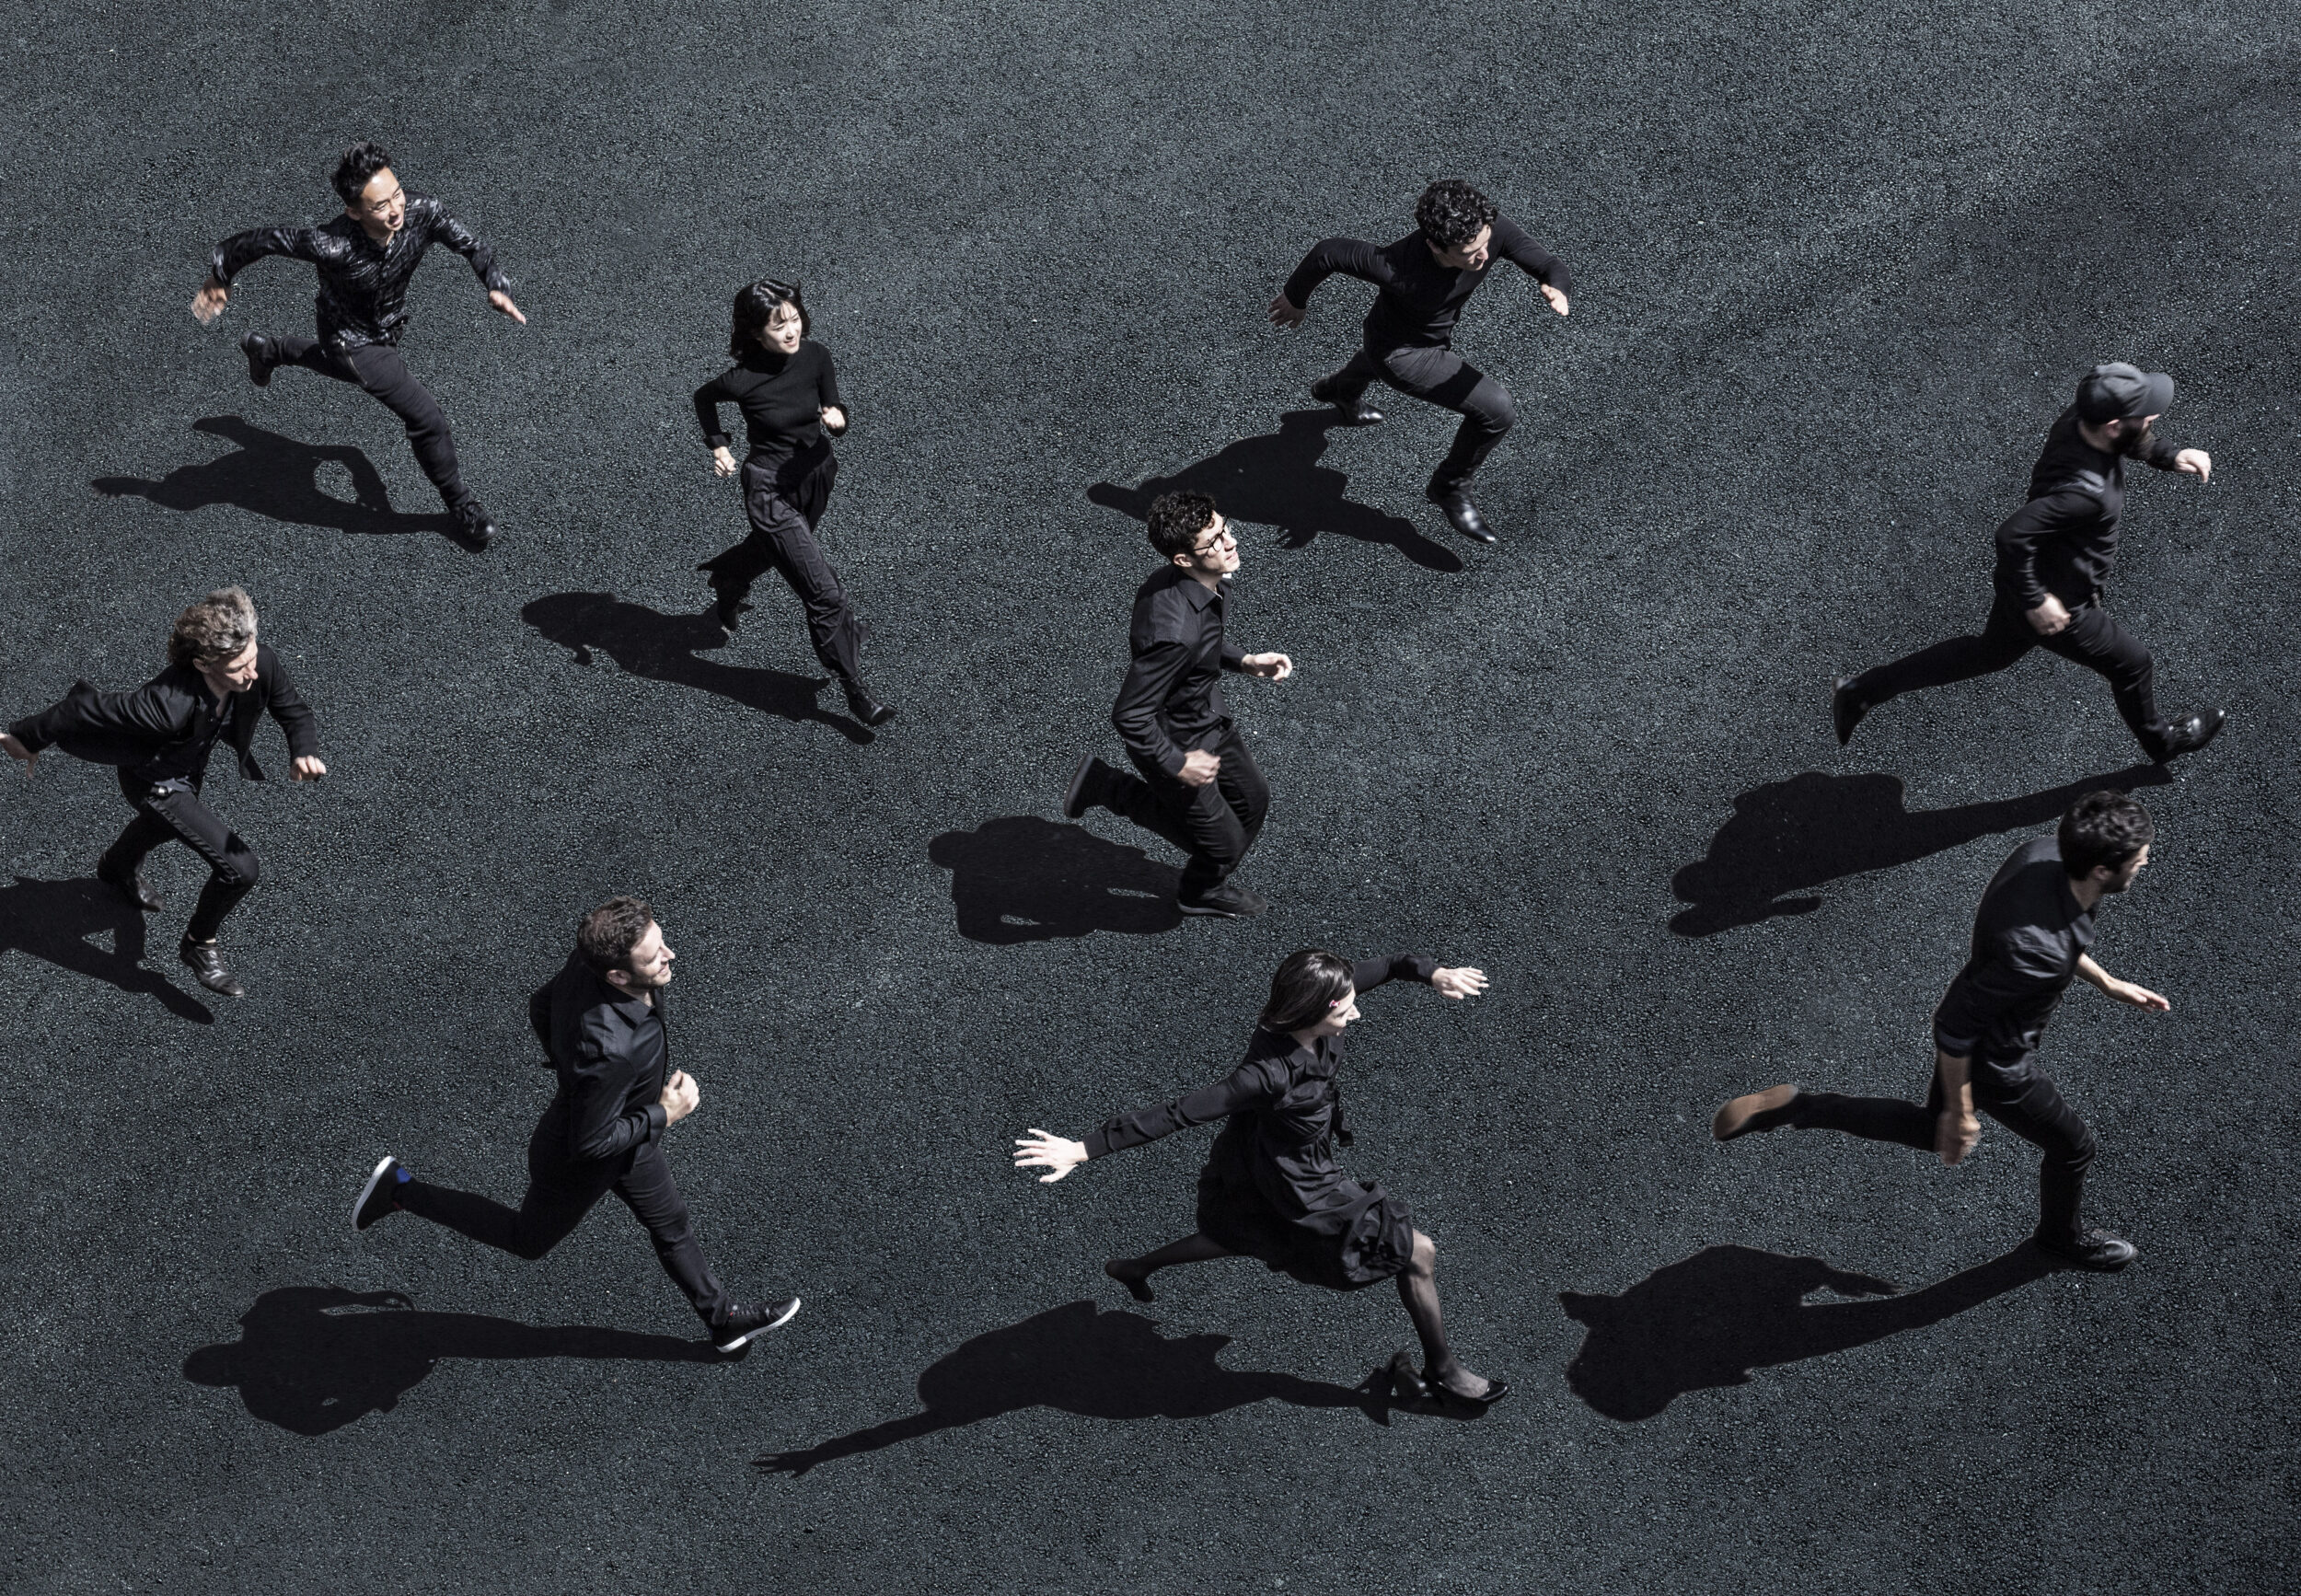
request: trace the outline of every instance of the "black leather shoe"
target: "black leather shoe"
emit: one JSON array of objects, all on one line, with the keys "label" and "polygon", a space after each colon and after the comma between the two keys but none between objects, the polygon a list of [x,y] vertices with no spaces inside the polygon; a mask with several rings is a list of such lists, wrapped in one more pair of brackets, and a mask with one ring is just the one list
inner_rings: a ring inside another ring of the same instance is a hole
[{"label": "black leather shoe", "polygon": [[1479,512],[1463,491],[1457,490],[1442,492],[1431,491],[1425,493],[1430,502],[1440,507],[1455,530],[1463,536],[1479,543],[1491,545],[1498,541]]},{"label": "black leather shoe", "polygon": [[1254,918],[1266,911],[1270,906],[1267,900],[1254,893],[1232,884],[1222,883],[1202,894],[1192,896],[1178,895],[1177,908],[1185,915],[1222,918]]},{"label": "black leather shoe", "polygon": [[485,550],[498,535],[498,528],[488,513],[477,501],[468,501],[453,514],[457,532],[474,550]]},{"label": "black leather shoe", "polygon": [[1104,788],[1103,779],[1105,769],[1098,757],[1082,757],[1075,767],[1063,800],[1062,814],[1067,820],[1077,821],[1082,817],[1087,809],[1099,804]]},{"label": "black leather shoe", "polygon": [[876,728],[895,719],[897,711],[892,707],[875,700],[861,683],[847,683],[844,688],[850,713],[866,727]]},{"label": "black leather shoe", "polygon": [[1837,739],[1841,746],[1847,746],[1855,730],[1873,706],[1860,696],[1853,685],[1858,680],[1855,675],[1838,678],[1834,686],[1832,701],[1833,721]]},{"label": "black leather shoe", "polygon": [[2100,1230],[2089,1230],[2073,1239],[2049,1239],[2041,1233],[2033,1238],[2042,1252],[2076,1267],[2098,1272],[2115,1272],[2126,1266],[2137,1255],[2137,1249],[2130,1243]]},{"label": "black leather shoe", "polygon": [[2159,763],[2202,749],[2217,736],[2226,723],[2226,711],[2216,709],[2209,711],[2184,716],[2168,723],[2161,750],[2156,758]]},{"label": "black leather shoe", "polygon": [[1314,400],[1330,405],[1338,412],[1344,425],[1364,426],[1381,423],[1384,419],[1382,413],[1366,402],[1363,393],[1347,400],[1336,397],[1323,379],[1312,384],[1309,391]]},{"label": "black leather shoe", "polygon": [[732,1307],[724,1320],[711,1327],[711,1336],[714,1347],[723,1355],[741,1354],[754,1336],[787,1324],[801,1309],[801,1299],[793,1297],[766,1305]]},{"label": "black leather shoe", "polygon": [[355,1232],[363,1232],[391,1213],[399,1210],[399,1191],[410,1177],[397,1158],[387,1155],[376,1165],[355,1201],[353,1217]]},{"label": "black leather shoe", "polygon": [[1125,1286],[1136,1301],[1147,1303],[1154,1301],[1155,1296],[1148,1282],[1148,1274],[1138,1274],[1122,1269],[1121,1266],[1131,1261],[1114,1259],[1106,1262],[1104,1266],[1106,1276]]},{"label": "black leather shoe", "polygon": [[141,871],[122,872],[112,866],[107,858],[99,858],[96,873],[98,879],[120,892],[136,908],[146,913],[156,911],[163,907],[162,901],[150,885]]},{"label": "black leather shoe", "polygon": [[748,603],[723,595],[716,599],[711,611],[713,619],[723,631],[732,637],[738,628],[740,615],[752,607]]},{"label": "black leather shoe", "polygon": [[225,965],[218,944],[214,943],[199,943],[188,939],[179,943],[179,958],[192,972],[201,986],[224,996],[237,999],[245,996],[245,988]]},{"label": "black leather shoe", "polygon": [[1799,1093],[1794,1084],[1784,1084],[1732,1099],[1718,1109],[1713,1119],[1713,1139],[1723,1143],[1747,1134],[1769,1131],[1785,1123],[1781,1116]]},{"label": "black leather shoe", "polygon": [[250,333],[239,340],[239,346],[247,359],[249,379],[258,387],[268,387],[278,356],[271,340],[263,334]]}]

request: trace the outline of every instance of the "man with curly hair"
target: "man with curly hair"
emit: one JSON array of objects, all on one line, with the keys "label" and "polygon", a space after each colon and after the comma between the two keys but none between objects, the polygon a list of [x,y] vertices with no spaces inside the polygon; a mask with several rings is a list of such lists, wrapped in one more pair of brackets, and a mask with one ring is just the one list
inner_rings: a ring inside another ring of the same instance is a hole
[{"label": "man with curly hair", "polygon": [[1364,345],[1343,368],[1312,386],[1312,398],[1334,406],[1349,425],[1370,425],[1383,419],[1363,398],[1373,381],[1463,416],[1452,446],[1425,491],[1459,533],[1480,543],[1494,543],[1495,536],[1467,493],[1475,471],[1516,420],[1511,398],[1501,384],[1463,362],[1451,349],[1452,330],[1463,306],[1497,259],[1508,259],[1539,281],[1542,294],[1559,317],[1570,313],[1571,277],[1565,264],[1500,213],[1490,199],[1464,180],[1451,179],[1432,182],[1416,203],[1416,231],[1381,249],[1349,237],[1327,237],[1310,250],[1269,306],[1269,319],[1284,330],[1301,325],[1312,292],[1336,272],[1376,284],[1378,294],[1364,324]]},{"label": "man with curly hair", "polygon": [[249,333],[239,341],[252,382],[267,387],[275,367],[292,364],[364,388],[401,420],[417,459],[469,546],[484,549],[497,528],[462,479],[452,434],[437,402],[408,369],[397,348],[408,320],[406,290],[424,253],[435,242],[466,257],[486,289],[489,306],[522,325],[526,322],[491,247],[449,215],[437,199],[406,193],[386,151],[364,141],[345,151],[331,179],[344,213],[316,227],[263,226],[227,237],[211,252],[209,277],[191,304],[192,315],[204,326],[223,316],[236,273],[266,256],[283,256],[314,263],[318,276],[317,339]]}]

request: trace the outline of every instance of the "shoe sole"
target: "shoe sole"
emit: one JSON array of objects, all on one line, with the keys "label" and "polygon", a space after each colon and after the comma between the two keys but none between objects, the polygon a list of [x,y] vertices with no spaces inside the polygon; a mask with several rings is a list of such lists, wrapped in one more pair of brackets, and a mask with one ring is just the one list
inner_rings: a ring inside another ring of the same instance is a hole
[{"label": "shoe sole", "polygon": [[1194,906],[1178,901],[1176,906],[1179,912],[1186,916],[1204,918],[1252,919],[1266,911],[1262,908],[1249,909],[1218,908],[1208,906]]},{"label": "shoe sole", "polygon": [[2120,1272],[2134,1262],[2138,1255],[2137,1248],[2113,1262],[2083,1259],[2039,1243],[2038,1250],[2065,1267],[2088,1272],[2109,1274]]},{"label": "shoe sole", "polygon": [[1849,715],[1841,710],[1841,697],[1855,677],[1849,676],[1838,679],[1833,686],[1832,705],[1833,725],[1839,744],[1842,747],[1849,745],[1851,736],[1868,711],[1867,706],[1856,706]]},{"label": "shoe sole", "polygon": [[364,1228],[360,1223],[359,1217],[386,1174],[397,1162],[395,1155],[386,1155],[375,1167],[355,1201],[352,1216],[355,1233],[362,1233]]},{"label": "shoe sole", "polygon": [[1746,1133],[1749,1121],[1757,1116],[1784,1106],[1796,1097],[1798,1089],[1793,1084],[1785,1084],[1732,1099],[1723,1105],[1713,1117],[1713,1139],[1721,1143],[1734,1139]]},{"label": "shoe sole", "polygon": [[790,1308],[782,1314],[769,1324],[760,1326],[731,1342],[723,1343],[713,1342],[714,1347],[720,1353],[731,1355],[744,1350],[756,1336],[787,1324],[796,1314],[802,1306],[802,1300],[794,1298]]}]

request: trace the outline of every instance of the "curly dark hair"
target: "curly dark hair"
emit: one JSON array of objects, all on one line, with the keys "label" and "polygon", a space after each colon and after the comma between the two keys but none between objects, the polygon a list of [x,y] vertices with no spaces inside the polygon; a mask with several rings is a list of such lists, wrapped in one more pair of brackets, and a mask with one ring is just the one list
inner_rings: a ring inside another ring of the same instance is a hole
[{"label": "curly dark hair", "polygon": [[363,141],[353,145],[343,153],[331,179],[333,188],[347,207],[358,202],[367,183],[379,172],[394,165],[392,158],[383,147],[370,141]]},{"label": "curly dark hair", "polygon": [[642,899],[620,896],[587,912],[579,922],[576,949],[586,966],[603,977],[610,970],[629,969],[631,952],[654,922],[651,906]]},{"label": "curly dark hair", "polygon": [[1195,553],[1199,536],[1217,515],[1215,501],[1208,494],[1180,490],[1162,494],[1153,500],[1146,515],[1146,533],[1152,547],[1165,559]]},{"label": "curly dark hair", "polygon": [[762,347],[759,336],[782,306],[790,305],[799,316],[803,339],[811,326],[799,282],[761,279],[746,285],[734,296],[728,354],[736,360]]},{"label": "curly dark hair", "polygon": [[1499,213],[1490,198],[1467,182],[1456,178],[1433,181],[1417,200],[1415,212],[1416,225],[1429,241],[1445,249],[1459,249],[1493,224]]},{"label": "curly dark hair", "polygon": [[2099,865],[2119,870],[2154,839],[2154,822],[2143,806],[2121,792],[2099,791],[2080,798],[2060,819],[2057,837],[2064,869],[2072,879],[2082,879]]},{"label": "curly dark hair", "polygon": [[1298,951],[1285,958],[1273,977],[1269,998],[1259,1017],[1259,1024],[1266,1029],[1288,1032],[1307,1028],[1325,1017],[1332,1008],[1353,991],[1352,965],[1323,948]]},{"label": "curly dark hair", "polygon": [[233,586],[211,592],[183,610],[174,624],[167,648],[170,664],[188,666],[220,664],[237,656],[258,638],[258,617],[250,596],[240,587]]}]

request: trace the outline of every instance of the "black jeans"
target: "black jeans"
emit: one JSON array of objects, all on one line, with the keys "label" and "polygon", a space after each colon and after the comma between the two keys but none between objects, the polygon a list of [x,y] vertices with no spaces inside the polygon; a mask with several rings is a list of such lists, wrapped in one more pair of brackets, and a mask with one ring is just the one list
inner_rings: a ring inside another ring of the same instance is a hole
[{"label": "black jeans", "polygon": [[411,375],[396,347],[376,343],[341,352],[310,337],[286,336],[270,340],[278,356],[273,364],[297,364],[341,381],[355,384],[380,401],[402,422],[416,459],[451,513],[458,511],[476,498],[462,481],[457,453],[445,414],[425,387]]},{"label": "black jeans", "polygon": [[713,588],[726,603],[741,602],[757,578],[770,569],[778,572],[803,603],[812,643],[820,663],[848,685],[861,685],[860,623],[838,577],[824,556],[815,533],[823,503],[807,515],[779,488],[775,473],[746,463],[741,470],[746,509],[752,531],[745,541],[705,563]]},{"label": "black jeans", "polygon": [[[2075,1240],[2079,1233],[2078,1215],[2085,1175],[2098,1151],[2094,1134],[2061,1095],[2052,1081],[2033,1070],[2009,1082],[2000,1080],[1977,1061],[1971,1079],[1975,1107],[2041,1151],[2039,1235],[2051,1240]],[[1932,1152],[1936,1147],[1937,1123],[1945,1100],[1937,1070],[1925,1106],[1902,1100],[1801,1092],[1782,1112],[1778,1122],[1801,1128],[1827,1128]]]},{"label": "black jeans", "polygon": [[1330,402],[1352,403],[1377,379],[1405,394],[1459,413],[1463,417],[1451,449],[1428,485],[1432,495],[1463,491],[1489,453],[1515,423],[1512,399],[1500,383],[1467,364],[1448,346],[1403,346],[1384,351],[1363,348],[1340,370],[1313,386],[1314,395]]},{"label": "black jeans", "polygon": [[1208,749],[1221,760],[1215,781],[1192,788],[1148,759],[1135,758],[1139,777],[1111,771],[1101,801],[1106,808],[1168,840],[1189,855],[1178,890],[1184,898],[1198,897],[1236,869],[1255,841],[1268,811],[1269,796],[1266,781],[1235,728],[1226,725]]},{"label": "black jeans", "polygon": [[529,1185],[517,1210],[470,1193],[410,1179],[399,1190],[399,1204],[408,1211],[529,1261],[540,1259],[571,1232],[602,1197],[613,1190],[646,1229],[664,1268],[708,1325],[723,1323],[732,1303],[706,1262],[693,1233],[688,1210],[658,1143],[645,1143],[613,1160],[576,1162],[565,1157],[566,1119],[556,1103],[538,1126],[528,1150]]},{"label": "black jeans", "polygon": [[153,849],[169,841],[180,841],[199,854],[211,867],[211,877],[202,888],[184,933],[187,941],[214,941],[225,917],[260,881],[260,866],[250,848],[199,796],[202,778],[192,778],[188,787],[168,786],[161,789],[132,780],[124,769],[118,776],[123,796],[135,807],[136,815],[101,859],[101,868],[121,877],[132,875]]},{"label": "black jeans", "polygon": [[2043,636],[2033,628],[2018,601],[2001,596],[1995,601],[1982,634],[1947,640],[1856,677],[1853,690],[1872,706],[1902,693],[1948,684],[2007,668],[2039,646],[2097,673],[2110,682],[2120,714],[2151,759],[2163,757],[2167,727],[2158,713],[2154,694],[2154,664],[2148,650],[2095,601],[2072,608],[2070,623],[2060,632]]}]

